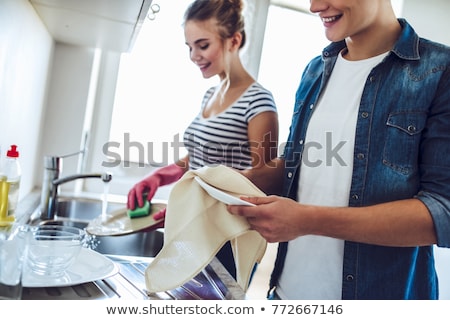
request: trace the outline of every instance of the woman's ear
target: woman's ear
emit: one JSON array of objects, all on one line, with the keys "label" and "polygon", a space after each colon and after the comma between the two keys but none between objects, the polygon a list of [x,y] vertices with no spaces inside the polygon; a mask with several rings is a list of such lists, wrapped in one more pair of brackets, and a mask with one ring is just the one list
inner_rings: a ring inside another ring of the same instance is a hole
[{"label": "woman's ear", "polygon": [[236,32],[231,38],[231,50],[239,50],[242,40],[242,34],[240,32]]}]

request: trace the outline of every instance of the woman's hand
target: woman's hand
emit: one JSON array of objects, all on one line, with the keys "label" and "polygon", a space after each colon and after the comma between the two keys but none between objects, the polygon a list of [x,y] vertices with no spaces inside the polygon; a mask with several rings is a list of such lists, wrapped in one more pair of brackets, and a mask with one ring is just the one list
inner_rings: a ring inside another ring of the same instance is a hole
[{"label": "woman's hand", "polygon": [[131,188],[128,194],[127,205],[127,209],[133,210],[137,207],[142,207],[144,204],[144,196],[150,203],[160,184],[160,178],[156,175],[150,175],[134,185],[132,189]]},{"label": "woman's hand", "polygon": [[127,207],[132,210],[134,210],[136,206],[136,199],[137,201],[137,205],[141,208],[144,204],[144,194],[147,194],[146,199],[150,202],[153,197],[157,191],[158,187],[170,184],[180,179],[181,177],[187,170],[188,156],[179,161],[179,165],[175,163],[162,168],[158,169],[148,176],[136,184],[134,186],[128,193]]}]

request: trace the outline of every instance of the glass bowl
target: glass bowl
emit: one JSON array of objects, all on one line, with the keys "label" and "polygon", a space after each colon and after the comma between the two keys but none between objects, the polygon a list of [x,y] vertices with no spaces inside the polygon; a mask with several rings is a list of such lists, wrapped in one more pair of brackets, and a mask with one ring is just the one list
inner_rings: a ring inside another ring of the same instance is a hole
[{"label": "glass bowl", "polygon": [[29,238],[28,255],[28,262],[29,266],[33,272],[39,275],[57,277],[64,275],[65,271],[73,264],[84,245],[86,235],[84,230],[76,227],[60,225],[41,225],[30,230],[31,234]]}]

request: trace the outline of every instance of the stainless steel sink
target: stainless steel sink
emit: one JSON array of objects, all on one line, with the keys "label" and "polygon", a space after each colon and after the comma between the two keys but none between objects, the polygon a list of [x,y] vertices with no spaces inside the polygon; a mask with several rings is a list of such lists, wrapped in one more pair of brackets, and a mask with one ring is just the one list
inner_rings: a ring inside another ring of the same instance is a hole
[{"label": "stainless steel sink", "polygon": [[[78,221],[83,221],[88,222],[96,218],[101,215],[102,211],[102,201],[98,200],[88,199],[82,199],[62,198],[58,200],[56,215],[55,219],[63,218]],[[106,206],[106,210],[108,213],[125,207],[125,204],[110,202],[108,202]]]},{"label": "stainless steel sink", "polygon": [[[98,252],[105,254],[146,257],[155,257],[162,248],[164,234],[162,230],[158,229],[159,230],[137,232],[131,234],[115,236],[92,236],[90,243],[91,248]],[[75,226],[81,228],[86,228],[91,221],[101,215],[102,209],[102,202],[97,200],[81,199],[61,199],[58,205],[57,212],[54,220],[45,220],[38,223],[43,224],[53,224]],[[107,212],[111,212],[119,209],[123,209],[125,205],[117,203],[108,203],[107,208]]]}]

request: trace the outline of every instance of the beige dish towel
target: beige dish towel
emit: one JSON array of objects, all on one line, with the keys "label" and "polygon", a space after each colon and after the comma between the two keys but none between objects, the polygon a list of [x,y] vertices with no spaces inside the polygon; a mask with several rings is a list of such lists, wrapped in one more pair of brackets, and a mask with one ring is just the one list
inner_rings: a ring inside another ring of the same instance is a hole
[{"label": "beige dish towel", "polygon": [[188,171],[174,186],[170,194],[166,212],[164,242],[163,248],[147,268],[145,273],[147,290],[151,292],[160,292],[169,290],[179,287],[193,278],[211,261],[219,250],[227,241],[231,241],[237,272],[237,282],[246,292],[252,271],[256,262],[260,262],[265,252],[267,241],[257,232],[249,229],[249,224],[245,218],[232,215],[227,211],[225,204],[211,197],[194,179],[196,175],[209,184],[234,196],[246,195],[255,196],[264,196],[265,194],[239,172],[222,165],[211,167],[204,167],[197,170]]}]

